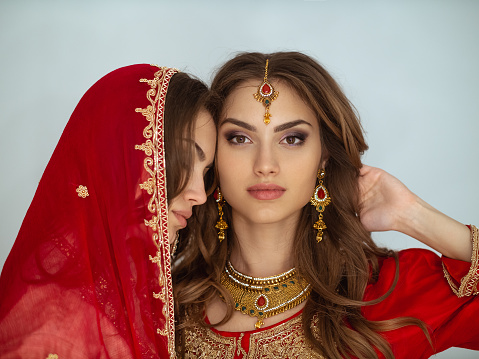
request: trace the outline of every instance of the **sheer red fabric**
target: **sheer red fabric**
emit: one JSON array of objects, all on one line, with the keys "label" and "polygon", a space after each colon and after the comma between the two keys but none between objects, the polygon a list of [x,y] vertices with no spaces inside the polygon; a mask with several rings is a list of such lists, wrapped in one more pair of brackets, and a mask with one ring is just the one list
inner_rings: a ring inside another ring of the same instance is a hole
[{"label": "sheer red fabric", "polygon": [[43,175],[12,250],[4,266],[0,280],[0,357],[5,358],[45,358],[49,357],[68,358],[165,358],[174,356],[174,324],[167,222],[166,176],[164,163],[163,112],[167,87],[176,70],[147,65],[134,65],[113,71],[94,84],[82,98],[71,117]]}]

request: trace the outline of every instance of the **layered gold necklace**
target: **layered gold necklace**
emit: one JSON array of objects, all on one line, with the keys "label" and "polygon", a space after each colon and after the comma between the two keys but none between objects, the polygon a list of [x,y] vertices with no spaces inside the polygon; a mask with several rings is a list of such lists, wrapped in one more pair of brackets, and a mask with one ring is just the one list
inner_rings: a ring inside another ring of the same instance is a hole
[{"label": "layered gold necklace", "polygon": [[234,301],[235,310],[241,311],[242,313],[259,318],[254,327],[259,328],[264,324],[263,319],[279,314],[300,304],[308,297],[311,291],[310,284],[297,274],[295,268],[274,276],[257,278],[245,275],[237,271],[228,260],[221,277],[221,283],[230,293]]}]

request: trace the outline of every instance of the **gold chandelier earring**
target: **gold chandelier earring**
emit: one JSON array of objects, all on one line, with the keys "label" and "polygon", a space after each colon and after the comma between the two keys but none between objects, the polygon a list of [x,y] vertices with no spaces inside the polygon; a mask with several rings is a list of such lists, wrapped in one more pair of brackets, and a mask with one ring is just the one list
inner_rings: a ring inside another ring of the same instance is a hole
[{"label": "gold chandelier earring", "polygon": [[218,208],[219,218],[215,226],[218,230],[218,236],[220,244],[224,240],[226,236],[226,235],[224,231],[228,228],[228,224],[224,221],[223,216],[224,215],[223,208],[224,204],[225,206],[225,201],[220,189],[220,187],[217,187],[216,191],[214,193],[214,197],[217,203]]},{"label": "gold chandelier earring", "polygon": [[319,181],[311,198],[310,203],[315,207],[319,214],[318,220],[316,222],[313,226],[317,231],[316,239],[318,243],[322,241],[323,232],[327,227],[323,219],[323,213],[326,206],[330,204],[331,200],[329,193],[326,188],[323,184],[323,179],[325,175],[324,169],[319,169],[317,176]]}]

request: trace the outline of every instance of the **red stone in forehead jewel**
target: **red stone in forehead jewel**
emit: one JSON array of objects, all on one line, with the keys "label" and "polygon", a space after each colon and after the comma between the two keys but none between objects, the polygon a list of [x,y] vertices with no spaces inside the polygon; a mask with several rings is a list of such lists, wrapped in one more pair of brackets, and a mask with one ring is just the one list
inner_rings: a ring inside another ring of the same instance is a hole
[{"label": "red stone in forehead jewel", "polygon": [[262,93],[267,95],[268,94],[271,92],[271,87],[269,85],[265,83],[262,87]]}]

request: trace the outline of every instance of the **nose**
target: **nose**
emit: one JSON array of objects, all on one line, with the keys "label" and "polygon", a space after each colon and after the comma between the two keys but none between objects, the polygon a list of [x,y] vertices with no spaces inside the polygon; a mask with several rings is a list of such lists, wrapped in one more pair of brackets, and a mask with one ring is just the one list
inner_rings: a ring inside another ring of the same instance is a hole
[{"label": "nose", "polygon": [[193,206],[202,204],[206,202],[207,197],[206,195],[203,176],[198,174],[193,174],[189,182],[185,191],[185,199],[190,202]]},{"label": "nose", "polygon": [[279,167],[276,154],[275,154],[273,149],[269,146],[260,146],[256,155],[254,163],[254,170],[255,174],[259,176],[263,176],[274,175],[278,173]]}]

